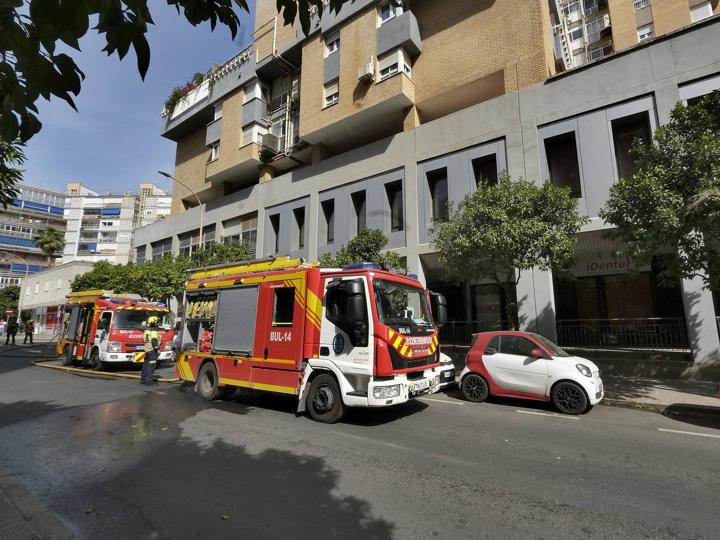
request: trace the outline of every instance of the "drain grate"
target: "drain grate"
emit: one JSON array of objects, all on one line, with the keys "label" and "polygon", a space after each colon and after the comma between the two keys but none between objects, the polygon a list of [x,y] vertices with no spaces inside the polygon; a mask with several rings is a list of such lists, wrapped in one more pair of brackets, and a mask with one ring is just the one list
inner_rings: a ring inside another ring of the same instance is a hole
[{"label": "drain grate", "polygon": [[40,540],[40,538],[24,520],[23,516],[11,502],[7,500],[4,496],[0,495],[0,540]]}]

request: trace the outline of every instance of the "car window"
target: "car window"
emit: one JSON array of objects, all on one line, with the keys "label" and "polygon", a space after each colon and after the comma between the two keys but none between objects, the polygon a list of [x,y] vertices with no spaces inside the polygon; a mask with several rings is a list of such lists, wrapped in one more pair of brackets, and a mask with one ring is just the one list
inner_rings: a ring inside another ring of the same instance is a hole
[{"label": "car window", "polygon": [[494,336],[489,342],[486,347],[486,350],[491,349],[496,353],[499,349],[500,337],[498,336]]},{"label": "car window", "polygon": [[526,357],[530,356],[530,352],[537,347],[534,343],[524,337],[516,336],[502,336],[499,352],[506,354],[518,355]]}]

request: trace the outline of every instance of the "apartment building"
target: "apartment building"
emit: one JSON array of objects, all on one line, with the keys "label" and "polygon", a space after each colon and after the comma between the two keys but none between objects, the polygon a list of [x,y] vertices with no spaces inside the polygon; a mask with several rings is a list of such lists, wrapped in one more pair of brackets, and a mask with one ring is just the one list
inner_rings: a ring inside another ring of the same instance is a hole
[{"label": "apartment building", "polygon": [[720,11],[718,0],[549,0],[555,43],[555,54],[559,71],[575,68],[648,40],[710,17]]},{"label": "apartment building", "polygon": [[656,268],[642,268],[628,276],[629,261],[616,260],[617,248],[603,234],[607,227],[597,216],[613,182],[633,168],[628,143],[636,136],[649,138],[679,100],[690,102],[720,87],[720,21],[716,16],[690,24],[690,4],[686,4],[688,23],[680,29],[645,41],[580,68],[557,73],[552,5],[544,1],[513,1],[441,3],[417,1],[398,7],[388,3],[357,0],[344,6],[339,14],[324,14],[308,37],[275,19],[274,2],[258,1],[253,45],[214,71],[172,111],[162,113],[162,135],[177,142],[175,177],[191,186],[203,203],[195,207],[192,194],[179,188],[174,191],[173,214],[162,222],[136,230],[134,242],[138,260],[158,258],[210,240],[243,241],[242,232],[253,235],[257,256],[290,255],[313,260],[323,253],[336,251],[364,227],[380,228],[389,237],[389,244],[430,287],[447,294],[452,318],[477,330],[505,325],[503,293],[492,283],[447,283],[432,246],[431,223],[445,215],[446,205],[497,179],[501,172],[570,186],[581,212],[591,220],[579,236],[575,281],[563,281],[541,271],[522,272],[518,289],[521,325],[572,346],[621,345],[628,334],[658,348],[691,348],[697,361],[706,361],[720,351],[712,294],[694,280],[669,288],[659,287]]},{"label": "apartment building", "polygon": [[45,228],[50,227],[64,231],[65,223],[63,218],[65,199],[65,194],[24,185],[19,188],[18,197],[5,209],[0,210],[0,288],[10,285],[18,285],[23,278],[46,269],[51,263],[32,239]]},{"label": "apartment building", "polygon": [[137,198],[138,202],[138,206],[136,214],[136,222],[134,227],[141,227],[151,224],[160,219],[164,219],[171,214],[172,197],[169,193],[152,183],[140,183]]},{"label": "apartment building", "polygon": [[78,260],[93,262],[104,260],[122,265],[133,260],[134,253],[131,248],[133,231],[138,227],[149,225],[168,216],[171,210],[172,198],[166,191],[151,183],[140,183],[138,193],[112,194],[100,194],[78,182],[72,182],[67,185],[67,196],[64,217],[67,223],[65,252],[62,260],[63,264]]}]

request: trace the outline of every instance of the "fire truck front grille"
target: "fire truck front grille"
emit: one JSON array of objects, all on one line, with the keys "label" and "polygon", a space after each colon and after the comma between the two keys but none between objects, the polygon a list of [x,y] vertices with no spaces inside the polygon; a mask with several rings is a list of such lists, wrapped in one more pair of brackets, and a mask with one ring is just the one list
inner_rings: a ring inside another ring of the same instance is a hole
[{"label": "fire truck front grille", "polygon": [[403,358],[393,349],[389,347],[390,351],[391,361],[394,370],[402,370],[426,366],[435,363],[436,359],[435,355],[430,355],[425,357],[413,358],[409,359]]}]

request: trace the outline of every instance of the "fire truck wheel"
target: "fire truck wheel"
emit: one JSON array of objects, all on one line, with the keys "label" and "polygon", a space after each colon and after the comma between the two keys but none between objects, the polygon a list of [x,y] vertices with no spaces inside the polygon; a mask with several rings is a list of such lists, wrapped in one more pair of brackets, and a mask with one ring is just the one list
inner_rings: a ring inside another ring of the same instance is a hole
[{"label": "fire truck wheel", "polygon": [[213,362],[206,362],[200,369],[197,379],[196,388],[201,397],[209,401],[225,398],[235,390],[233,387],[218,387],[219,379],[216,366]]},{"label": "fire truck wheel", "polygon": [[99,371],[103,369],[104,366],[102,361],[100,359],[99,352],[97,349],[93,349],[93,350],[88,361],[89,367],[93,370]]},{"label": "fire truck wheel", "polygon": [[72,347],[65,347],[63,351],[62,361],[62,365],[65,366],[69,366],[73,365],[74,361],[74,360],[72,356]]},{"label": "fire truck wheel", "polygon": [[306,407],[312,419],[319,422],[331,424],[337,422],[342,419],[346,411],[346,407],[343,402],[342,397],[338,383],[332,375],[326,374],[319,374],[312,382],[306,400]]}]

